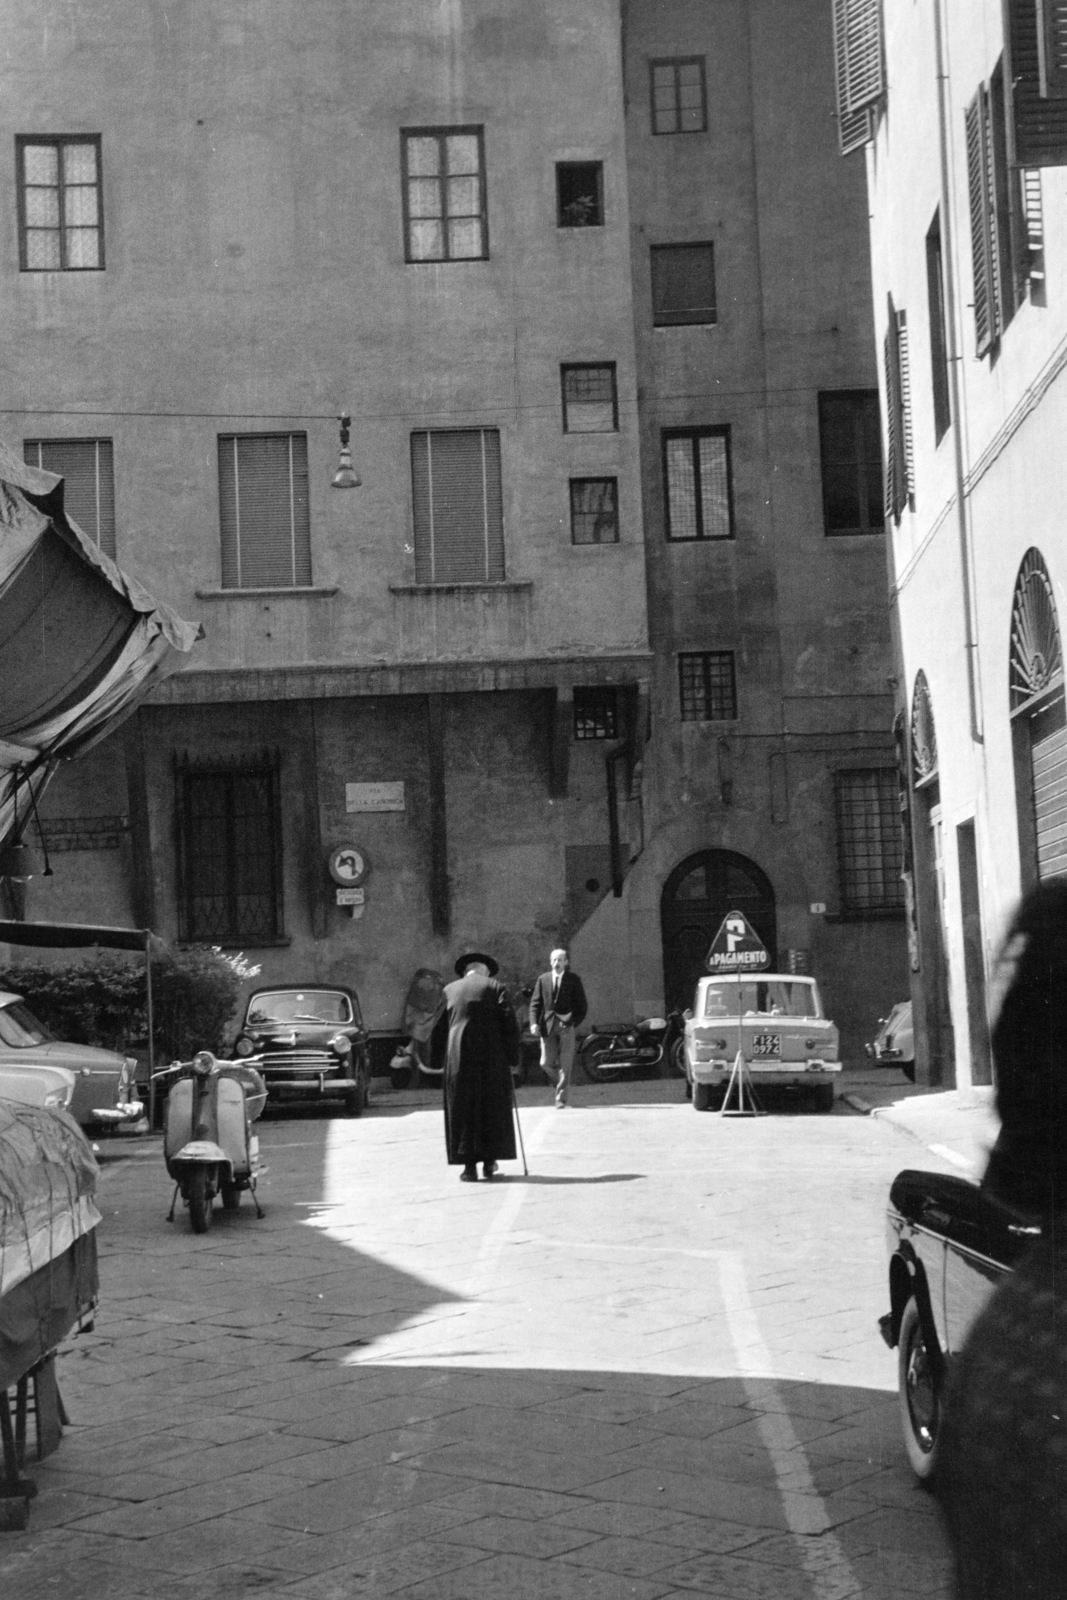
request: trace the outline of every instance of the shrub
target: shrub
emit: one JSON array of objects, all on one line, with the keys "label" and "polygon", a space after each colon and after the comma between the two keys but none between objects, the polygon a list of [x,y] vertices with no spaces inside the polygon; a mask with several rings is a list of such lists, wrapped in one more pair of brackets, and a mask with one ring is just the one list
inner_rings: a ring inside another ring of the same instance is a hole
[{"label": "shrub", "polygon": [[[114,952],[99,952],[89,959],[55,965],[33,962],[0,971],[0,984],[23,995],[31,1009],[60,1039],[125,1051],[147,1039],[145,961]],[[236,1008],[241,980],[234,958],[201,946],[178,950],[170,949],[152,957],[154,1044],[158,1059],[188,1058],[196,1049],[222,1050],[226,1027]]]}]

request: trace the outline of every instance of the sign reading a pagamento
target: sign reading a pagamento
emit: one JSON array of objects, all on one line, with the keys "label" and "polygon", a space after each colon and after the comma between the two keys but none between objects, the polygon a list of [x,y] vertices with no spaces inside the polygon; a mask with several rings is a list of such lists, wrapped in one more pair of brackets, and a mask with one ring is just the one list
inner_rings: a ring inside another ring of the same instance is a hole
[{"label": "sign reading a pagamento", "polygon": [[346,813],[404,812],[406,808],[404,781],[387,782],[349,782],[345,784]]},{"label": "sign reading a pagamento", "polygon": [[726,916],[709,950],[705,964],[708,972],[754,972],[766,969],[770,964],[769,954],[761,939],[741,911],[731,911]]}]

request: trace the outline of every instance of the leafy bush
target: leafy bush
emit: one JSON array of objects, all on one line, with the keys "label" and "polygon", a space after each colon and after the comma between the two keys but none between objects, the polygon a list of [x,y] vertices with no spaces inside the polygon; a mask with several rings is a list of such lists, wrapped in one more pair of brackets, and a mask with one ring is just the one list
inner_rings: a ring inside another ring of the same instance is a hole
[{"label": "leafy bush", "polygon": [[[148,1038],[145,961],[113,952],[101,952],[89,959],[52,966],[37,962],[0,970],[0,984],[23,995],[31,1009],[60,1039],[125,1051]],[[221,1052],[228,1023],[236,1009],[242,975],[239,960],[203,946],[179,950],[169,949],[152,959],[154,1044],[159,1060],[186,1059],[198,1048]]]}]

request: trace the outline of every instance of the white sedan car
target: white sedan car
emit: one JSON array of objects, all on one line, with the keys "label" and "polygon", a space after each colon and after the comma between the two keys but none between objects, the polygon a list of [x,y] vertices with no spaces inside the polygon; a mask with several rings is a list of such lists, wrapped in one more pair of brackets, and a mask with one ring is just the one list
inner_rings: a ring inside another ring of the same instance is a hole
[{"label": "white sedan car", "polygon": [[838,1029],[825,1015],[815,979],[803,975],[762,973],[757,976],[746,974],[717,974],[699,979],[692,1012],[687,1014],[684,1041],[685,1067],[695,1109],[699,1111],[721,1106],[739,1050],[743,1049],[746,1074],[757,1090],[762,1086],[794,1087],[810,1093],[817,1110],[828,1111],[833,1107],[835,1077],[841,1070]]}]

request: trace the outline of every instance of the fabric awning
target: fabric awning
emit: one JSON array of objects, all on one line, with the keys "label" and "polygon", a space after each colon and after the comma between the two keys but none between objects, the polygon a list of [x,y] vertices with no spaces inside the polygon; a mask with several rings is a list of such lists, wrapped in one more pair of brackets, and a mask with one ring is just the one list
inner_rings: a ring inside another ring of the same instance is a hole
[{"label": "fabric awning", "polygon": [[119,928],[109,926],[42,922],[32,923],[0,919],[0,943],[41,948],[83,948],[96,946],[145,953],[154,937],[148,930]]},{"label": "fabric awning", "polygon": [[114,730],[160,679],[175,669],[204,632],[198,623],[185,621],[117,567],[63,511],[63,479],[25,464],[0,443],[0,845],[12,840],[24,825],[28,782],[38,794],[59,761],[83,753]]}]

